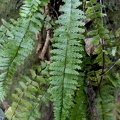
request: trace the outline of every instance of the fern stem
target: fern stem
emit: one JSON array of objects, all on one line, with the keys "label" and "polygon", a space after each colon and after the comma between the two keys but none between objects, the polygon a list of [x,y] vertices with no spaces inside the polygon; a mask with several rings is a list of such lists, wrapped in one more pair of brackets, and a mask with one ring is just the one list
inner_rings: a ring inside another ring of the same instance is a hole
[{"label": "fern stem", "polygon": [[17,110],[18,106],[22,99],[25,94],[25,93],[29,86],[32,82],[32,80],[27,86],[20,98],[20,100],[18,101],[14,111],[12,115],[10,120],[12,120],[12,118],[13,118],[15,113]]},{"label": "fern stem", "polygon": [[[105,54],[106,53],[102,52],[102,68],[100,81],[98,85],[98,87],[96,93],[95,98],[97,98],[100,88],[101,85],[104,78],[104,74],[103,76],[105,68]],[[102,38],[102,50],[104,50],[104,43],[103,42],[104,40]]]},{"label": "fern stem", "polygon": [[106,75],[109,71],[113,69],[113,68],[117,63],[118,62],[120,61],[120,57],[109,69],[105,72],[103,72],[105,73],[96,78],[99,78]]},{"label": "fern stem", "polygon": [[101,103],[102,115],[102,120],[105,120],[104,112],[105,114],[104,110],[104,107],[102,106],[104,106],[102,102],[103,100],[101,93],[100,87],[99,89],[99,94],[101,99],[102,99],[100,103]]},{"label": "fern stem", "polygon": [[[46,33],[46,39],[43,48],[39,56],[40,59],[44,60],[45,59],[45,55],[48,48],[49,48],[49,43],[50,43],[50,29],[49,29],[49,25],[46,26],[46,31],[48,32]],[[48,5],[47,6],[45,6],[45,14],[46,14],[46,16],[49,18],[50,17],[50,14],[49,14],[49,8],[48,8]],[[49,23],[48,23],[49,24]],[[49,57],[50,57],[50,56]],[[49,59],[50,59],[50,58]]]},{"label": "fern stem", "polygon": [[65,57],[64,68],[63,73],[62,86],[62,100],[61,111],[60,109],[61,113],[60,116],[60,120],[62,120],[62,115],[63,103],[63,99],[64,89],[64,85],[65,73],[66,67],[67,55],[67,47],[68,43],[68,39],[67,37],[66,46],[66,51],[65,49],[66,53],[65,51]]},{"label": "fern stem", "polygon": [[[14,112],[13,112],[10,120],[12,120],[12,119],[14,116],[16,111],[17,111],[19,104],[24,96],[26,92],[27,91],[30,84],[32,84],[32,81],[34,81],[37,77],[37,75],[35,75],[34,79],[30,81],[29,84],[26,84],[27,88],[26,86],[26,90],[25,88],[18,102],[17,103],[16,107],[15,108]],[[29,120],[29,119],[32,114],[30,114],[30,117],[29,115],[27,120]],[[34,107],[35,109],[39,103]],[[29,112],[32,113],[34,111]],[[45,95],[45,94],[44,93],[44,95]],[[42,95],[42,97],[43,97],[43,96]]]},{"label": "fern stem", "polygon": [[32,117],[33,111],[35,111],[35,110],[39,105],[43,97],[45,97],[46,90],[45,93],[44,93],[39,101],[30,112],[29,116],[28,116],[27,120],[30,120],[31,115]]},{"label": "fern stem", "polygon": [[[101,39],[102,51],[102,68],[101,75],[105,74],[104,73],[105,65],[105,53],[103,51],[105,50],[104,45],[104,41],[105,43],[104,39]],[[100,90],[100,87],[104,78],[104,76],[101,76],[100,81],[98,85],[98,86],[95,97],[97,98],[99,90]],[[103,17],[101,17],[102,25],[103,23]],[[103,13],[103,9],[101,7],[101,13]],[[100,0],[100,4],[102,5],[102,0]]]},{"label": "fern stem", "polygon": [[[62,120],[62,116],[63,112],[62,114],[63,109],[62,111],[63,107],[63,100],[64,92],[64,88],[65,74],[66,67],[67,63],[66,65],[67,61],[67,53],[69,40],[67,37],[66,43],[66,47],[64,48],[66,48],[65,53],[65,58],[64,62],[65,60],[64,65],[63,73],[62,86],[62,96],[61,107],[61,111],[60,109],[61,113],[60,116],[60,120]],[[68,36],[70,34],[69,31],[69,27],[67,30]],[[70,11],[70,18],[69,18],[71,21],[71,9]],[[72,8],[72,5],[69,6],[71,7],[69,8]],[[72,0],[70,1],[70,5],[71,3],[72,1]],[[70,27],[70,22],[69,25]]]}]

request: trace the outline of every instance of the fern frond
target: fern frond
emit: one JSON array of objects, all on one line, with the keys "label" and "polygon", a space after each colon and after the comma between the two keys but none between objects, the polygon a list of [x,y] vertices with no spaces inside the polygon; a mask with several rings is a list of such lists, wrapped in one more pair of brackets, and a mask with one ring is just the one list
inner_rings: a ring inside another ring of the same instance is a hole
[{"label": "fern frond", "polygon": [[[108,65],[110,61],[105,52],[106,51],[104,47],[105,41],[105,39],[109,39],[110,38],[108,34],[110,32],[107,30],[108,29],[104,27],[102,18],[106,15],[103,13],[102,12],[103,7],[105,7],[105,6],[99,3],[97,3],[97,0],[93,0],[95,1],[88,1],[86,4],[86,9],[87,7],[86,14],[86,18],[88,19],[92,19],[93,21],[93,25],[95,26],[92,30],[88,31],[87,36],[89,36],[90,37],[89,42],[90,40],[90,44],[95,45],[95,48],[92,54],[98,56],[94,59],[93,64],[97,64],[97,65],[101,66],[102,69],[98,69],[98,71],[90,71],[88,74],[89,77],[92,76],[91,79],[91,80],[96,82],[95,85],[97,86],[99,84],[100,80],[99,78],[100,74],[103,74],[103,69],[106,70],[105,69],[105,64],[106,60]],[[96,78],[97,76],[97,80]]]},{"label": "fern frond", "polygon": [[[103,12],[103,7],[105,6],[97,2],[97,0],[92,0],[94,1],[88,1],[86,5],[87,9],[86,13],[87,19],[89,18],[93,20],[94,29],[93,27],[87,34],[90,38],[90,43],[94,45],[96,45],[95,49],[92,54],[96,56],[95,59],[93,56],[93,64],[94,66],[94,63],[96,68],[91,68],[94,69],[87,73],[89,78],[92,82],[93,88],[95,87],[93,86],[98,86],[97,90],[94,92],[96,92],[96,96],[97,98],[95,99],[97,103],[98,104],[94,107],[98,108],[95,111],[97,115],[96,117],[95,115],[93,119],[106,120],[115,120],[116,118],[116,117],[114,109],[115,105],[115,100],[113,90],[116,88],[112,87],[117,84],[117,80],[116,83],[112,79],[108,74],[104,74],[106,70],[107,67],[111,62],[109,58],[107,52],[108,54],[106,47],[105,49],[104,45],[109,43],[106,42],[106,39],[110,40],[110,36],[108,35],[109,31],[104,27],[103,16],[104,18],[105,14],[101,12]],[[111,84],[109,80],[110,80],[115,83],[112,85]],[[97,68],[98,66],[100,68]],[[98,94],[98,98],[97,96]]]},{"label": "fern frond", "polygon": [[[45,6],[47,5],[49,0],[43,0],[45,1],[37,0],[26,0],[22,2],[24,3],[23,4],[20,11],[20,15],[23,17],[28,18],[34,16],[32,15],[38,11],[40,11],[42,13],[45,11],[40,7]],[[44,15],[39,14],[39,18],[40,16],[42,20],[43,16]]]},{"label": "fern frond", "polygon": [[85,89],[84,79],[82,78],[80,78],[78,82],[79,86],[77,89],[75,98],[74,99],[74,106],[73,106],[71,111],[71,115],[68,120],[86,120],[86,116],[87,112],[86,114],[87,110],[86,112],[87,104],[87,102],[85,93],[84,89]]},{"label": "fern frond", "polygon": [[100,120],[116,120],[115,107],[115,101],[114,90],[113,92],[114,88],[114,87],[108,84],[104,85],[101,86],[99,95],[97,99],[97,110],[98,116]]},{"label": "fern frond", "polygon": [[81,69],[80,65],[82,62],[82,58],[81,51],[83,51],[82,42],[82,41],[78,39],[83,39],[83,35],[81,35],[84,31],[84,29],[80,28],[84,26],[84,23],[81,21],[85,18],[82,11],[76,8],[82,4],[78,1],[80,0],[73,1],[75,0],[64,0],[65,4],[60,9],[63,13],[59,18],[56,23],[57,23],[61,26],[55,30],[53,40],[54,44],[53,45],[54,49],[50,52],[54,55],[52,57],[53,63],[51,63],[50,68],[51,72],[50,73],[51,77],[50,78],[51,82],[51,86],[49,90],[52,95],[53,102],[54,106],[54,112],[55,120],[64,120],[69,116],[69,112],[71,107],[73,104],[73,99],[74,91],[76,90],[77,82],[79,74],[78,70]]},{"label": "fern frond", "polygon": [[[16,93],[12,94],[13,100],[11,107],[9,108],[5,114],[8,120],[33,120],[40,119],[41,117],[40,110],[41,102],[45,103],[47,106],[49,98],[48,100],[49,95],[48,95],[47,91],[46,93],[48,83],[47,80],[48,76],[46,73],[46,77],[42,78],[43,77],[38,74],[42,74],[43,76],[43,72],[48,71],[47,67],[49,66],[44,66],[45,67],[44,70],[38,71],[40,72],[36,74],[36,72],[35,71],[31,69],[30,71],[32,76],[32,78],[26,76],[22,76],[22,77],[19,83],[20,86],[16,87],[15,92]],[[41,65],[34,68],[38,70],[37,71],[43,68],[43,66],[44,65]],[[45,87],[41,85],[45,83],[46,83],[46,88],[43,88]]]},{"label": "fern frond", "polygon": [[[9,120],[20,119],[27,120],[28,118],[32,120],[33,118],[33,120],[37,117],[34,116],[36,116],[35,111],[36,111],[37,111],[38,114],[39,112],[39,108],[38,106],[39,104],[36,97],[35,98],[35,94],[38,90],[39,86],[37,82],[31,80],[27,77],[23,77],[28,81],[25,83],[21,82],[19,83],[21,87],[21,89],[19,88],[16,89],[17,93],[18,94],[14,94],[12,95],[14,99],[14,101],[11,108],[12,110],[12,114],[9,114],[8,120],[9,118]],[[37,116],[38,118],[41,116]],[[34,112],[34,108],[35,110]],[[31,114],[32,112],[32,116]]]},{"label": "fern frond", "polygon": [[[0,101],[3,101],[6,92],[5,92],[8,86],[8,84],[12,81],[9,79],[11,79],[16,69],[17,64],[18,65],[21,65],[24,61],[25,58],[30,54],[33,49],[34,43],[34,34],[37,33],[38,33],[42,26],[42,22],[45,16],[42,13],[43,11],[41,6],[47,4],[47,1],[42,2],[39,0],[37,0],[37,2],[33,0],[26,0],[24,6],[22,7],[21,14],[22,12],[21,16],[23,16],[16,21],[15,20],[11,20],[11,24],[4,22],[0,29],[1,42],[0,57],[0,68],[1,72],[0,79]],[[29,8],[29,13],[26,13],[26,9],[23,7],[26,6]],[[24,15],[24,18],[21,18],[23,17]]]}]

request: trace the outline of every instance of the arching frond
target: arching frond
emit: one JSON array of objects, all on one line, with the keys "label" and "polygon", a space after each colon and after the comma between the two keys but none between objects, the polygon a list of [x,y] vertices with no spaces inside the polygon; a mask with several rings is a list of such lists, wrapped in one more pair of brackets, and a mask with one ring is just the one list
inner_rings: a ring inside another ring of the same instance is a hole
[{"label": "arching frond", "polygon": [[19,18],[16,22],[15,20],[11,20],[11,24],[7,23],[8,22],[3,22],[3,24],[0,28],[0,40],[1,38],[0,44],[1,42],[0,51],[0,68],[1,72],[0,77],[0,99],[1,101],[4,99],[7,87],[9,86],[7,85],[11,82],[10,78],[11,79],[16,69],[16,65],[21,65],[24,61],[25,58],[30,54],[33,49],[34,43],[35,43],[34,38],[34,34],[39,32],[42,26],[42,22],[45,16],[44,17],[43,12],[44,12],[42,6],[46,5],[47,3],[47,1],[33,0],[26,0],[24,5],[21,10],[21,14],[22,18]]}]

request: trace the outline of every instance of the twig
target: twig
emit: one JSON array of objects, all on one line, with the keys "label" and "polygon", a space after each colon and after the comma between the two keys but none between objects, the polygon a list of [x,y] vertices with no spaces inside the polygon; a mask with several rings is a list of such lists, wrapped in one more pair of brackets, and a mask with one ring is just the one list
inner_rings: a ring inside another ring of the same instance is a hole
[{"label": "twig", "polygon": [[[105,53],[103,51],[102,56],[103,60],[102,61],[102,68],[101,75],[105,74],[104,73],[105,67]],[[101,76],[100,78],[100,82],[99,82],[97,91],[96,92],[95,99],[97,97],[100,89],[100,87],[102,83],[104,76]],[[104,45],[104,40],[102,38],[102,50],[104,50],[104,46],[103,43]]]},{"label": "twig", "polygon": [[[50,30],[48,26],[50,25],[47,25],[46,28],[47,33],[45,42],[42,50],[39,56],[40,59],[44,60],[45,58],[46,51],[47,51],[49,47],[50,37]],[[49,9],[47,5],[45,8],[45,13],[49,18]],[[48,22],[48,24],[49,24],[49,23]]]},{"label": "twig", "polygon": [[120,61],[120,57],[107,71],[103,74],[96,78],[99,78],[105,75],[115,66],[118,61]]},{"label": "twig", "polygon": [[37,34],[36,33],[36,38],[38,41],[37,50],[36,48],[36,53],[40,53],[39,52],[42,47],[42,38],[41,33]]},{"label": "twig", "polygon": [[46,40],[43,48],[40,55],[39,56],[40,59],[44,60],[45,58],[44,59],[45,55],[45,54],[48,48],[50,40],[50,30],[48,30],[47,33]]}]

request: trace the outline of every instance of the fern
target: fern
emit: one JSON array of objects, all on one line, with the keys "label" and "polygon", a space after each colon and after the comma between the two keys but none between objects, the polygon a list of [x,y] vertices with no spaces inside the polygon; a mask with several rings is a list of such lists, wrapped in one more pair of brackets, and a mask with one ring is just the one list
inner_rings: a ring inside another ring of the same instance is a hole
[{"label": "fern", "polygon": [[[34,48],[34,34],[41,32],[40,33],[43,41],[45,32],[43,27],[46,26],[46,30],[48,30],[49,38],[53,35],[51,50],[52,55],[50,64],[42,61],[40,66],[35,66],[35,70],[31,69],[31,78],[25,75],[21,77],[18,85],[15,89],[15,93],[11,95],[13,96],[13,101],[11,106],[6,113],[6,117],[10,120],[29,120],[42,119],[42,115],[40,113],[41,101],[48,105],[48,100],[51,100],[53,103],[54,115],[55,120],[88,120],[86,119],[95,120],[116,120],[116,118],[119,118],[119,102],[116,106],[116,101],[117,95],[115,95],[114,91],[118,90],[120,85],[119,80],[120,78],[118,69],[119,65],[119,59],[113,64],[113,59],[116,60],[116,55],[120,54],[116,50],[119,49],[118,42],[114,41],[115,37],[119,37],[119,28],[115,34],[116,36],[110,31],[104,26],[104,22],[103,18],[107,15],[103,13],[103,8],[106,7],[97,1],[98,0],[83,1],[83,5],[85,2],[85,7],[84,12],[80,10],[82,3],[77,0],[63,0],[63,3],[56,2],[50,1],[50,4],[48,4],[49,0],[25,0],[23,5],[20,11],[20,18],[16,20],[11,19],[10,23],[3,20],[3,24],[0,28],[0,101],[3,101],[9,89],[9,85],[12,81],[12,77],[13,77],[16,70],[16,67],[21,65]],[[92,52],[87,56],[84,50],[84,40],[86,36],[89,44],[94,47]],[[94,23],[92,27],[85,31],[84,26],[88,18]],[[56,17],[54,17],[50,14],[53,12],[59,17],[55,24],[54,22],[51,26],[49,23],[55,21]],[[56,8],[55,4],[61,4],[60,12],[53,9]],[[46,4],[49,9],[47,15],[45,14]],[[114,71],[116,72],[114,75],[110,74]],[[51,27],[53,27],[54,31],[50,30]],[[108,48],[105,48],[105,45],[108,45]],[[109,68],[112,64],[113,66]],[[116,67],[113,69],[114,65]],[[53,17],[54,19],[50,20]]]},{"label": "fern", "polygon": [[[37,75],[36,72],[32,69],[30,70],[32,78],[26,76],[22,76],[18,87],[16,87],[15,92],[16,90],[15,94],[12,94],[13,100],[11,107],[7,110],[6,115],[7,119],[10,120],[32,120],[41,119],[40,108],[41,104],[42,106],[41,102],[46,103],[44,104],[48,105],[49,96],[47,92],[46,91],[48,83],[48,80],[47,80],[49,76],[50,75],[46,74],[48,72],[48,68],[49,64],[44,63],[46,62],[41,62],[41,65],[36,67],[37,66],[33,67],[38,71]],[[46,88],[44,88],[44,84],[46,84]],[[46,75],[44,78],[41,76]]]},{"label": "fern", "polygon": [[91,44],[97,45],[93,53],[93,55],[97,55],[97,57],[93,60],[93,64],[95,64],[102,68],[99,69],[90,71],[89,73],[88,71],[88,76],[92,82],[92,85],[98,87],[96,91],[95,90],[97,99],[94,98],[97,103],[96,106],[97,110],[95,111],[97,116],[94,116],[93,119],[106,120],[114,120],[116,119],[115,108],[115,97],[113,91],[117,85],[117,80],[115,80],[115,78],[116,74],[114,77],[109,74],[111,74],[109,70],[106,75],[107,68],[112,62],[109,58],[107,49],[103,46],[106,44],[104,43],[109,44],[107,41],[106,43],[106,39],[110,42],[111,35],[112,34],[108,35],[109,31],[104,27],[103,22],[103,17],[106,15],[102,13],[102,9],[104,6],[96,2],[98,1],[95,0],[87,2],[87,6],[88,8],[86,12],[87,16],[87,18],[93,19],[94,29],[93,29],[86,34],[90,37]]},{"label": "fern", "polygon": [[[105,83],[104,86],[101,86],[99,95],[97,99],[97,103],[98,117],[100,120],[116,120],[115,107],[115,101],[114,90],[113,92],[114,88],[114,87],[107,83]],[[105,91],[107,92],[104,92]]]},{"label": "fern", "polygon": [[[0,61],[0,69],[2,72],[0,76],[0,100],[3,101],[5,96],[8,85],[11,81],[10,79],[11,79],[15,71],[16,67],[16,65],[21,65],[24,61],[25,58],[30,54],[33,49],[34,43],[34,33],[38,33],[42,25],[41,20],[42,22],[45,16],[43,14],[42,16],[43,10],[41,6],[43,6],[47,4],[47,1],[42,2],[38,0],[26,0],[24,5],[22,8],[21,13],[21,17],[24,17],[15,21],[16,20],[11,20],[11,24],[4,22],[0,29],[1,42]],[[26,14],[26,10],[27,8],[27,12]]]},{"label": "fern", "polygon": [[79,86],[77,89],[76,94],[74,100],[74,105],[71,110],[71,115],[68,120],[86,120],[86,116],[87,112],[86,114],[87,110],[86,112],[87,107],[86,109],[87,105],[87,102],[85,93],[84,89],[85,89],[84,77],[82,78],[83,77],[79,78],[78,84]]},{"label": "fern", "polygon": [[94,28],[92,30],[88,31],[87,35],[90,39],[89,38],[90,43],[96,46],[95,49],[92,54],[97,56],[93,61],[92,60],[93,64],[98,64],[96,65],[101,66],[101,69],[100,69],[93,71],[88,72],[88,75],[92,81],[93,81],[95,86],[99,86],[100,82],[103,82],[99,79],[102,79],[98,76],[101,74],[103,74],[104,71],[102,70],[105,70],[105,61],[109,62],[107,61],[109,60],[105,53],[104,43],[106,38],[109,38],[109,34],[108,36],[109,31],[103,26],[103,23],[102,18],[106,15],[101,12],[101,11],[104,6],[96,2],[98,1],[94,0],[92,1],[90,1],[86,3],[87,10],[86,11],[86,18],[89,19],[93,19]]},{"label": "fern", "polygon": [[9,120],[21,119],[26,120],[30,119],[31,120],[35,120],[36,116],[39,118],[40,117],[39,114],[40,116],[39,111],[39,102],[38,104],[39,96],[38,98],[34,96],[37,96],[35,95],[36,91],[38,91],[39,86],[37,82],[30,80],[30,78],[26,77],[23,78],[26,79],[27,82],[25,83],[21,82],[23,81],[19,82],[19,83],[22,88],[23,89],[18,88],[16,89],[17,93],[12,95],[14,99],[14,101],[11,107],[11,113],[7,112],[10,114],[8,115],[7,115]]},{"label": "fern", "polygon": [[117,95],[114,94],[116,94],[115,91],[119,89],[119,78],[118,73],[113,75],[114,74],[111,74],[110,70],[105,76],[106,81],[103,81],[103,84],[101,86],[99,95],[97,99],[97,105],[98,115],[100,120],[116,120],[117,115],[116,106],[117,101],[116,100]]},{"label": "fern", "polygon": [[70,109],[73,104],[73,99],[74,91],[76,90],[77,82],[79,74],[78,70],[81,69],[80,65],[82,62],[82,58],[81,51],[83,51],[83,49],[82,44],[81,46],[82,41],[77,39],[82,39],[84,38],[82,34],[84,31],[85,30],[80,27],[84,26],[84,23],[81,21],[85,18],[82,11],[76,8],[82,4],[78,1],[80,0],[73,1],[75,0],[66,0],[64,5],[60,8],[61,12],[64,12],[59,18],[56,23],[57,23],[61,26],[54,31],[53,43],[54,41],[53,48],[55,48],[51,51],[53,55],[52,57],[52,61],[53,61],[50,66],[51,73],[50,71],[51,78],[50,76],[51,83],[50,81],[51,86],[49,90],[52,95],[52,98],[54,106],[54,114],[55,120],[64,120],[68,117]]}]

